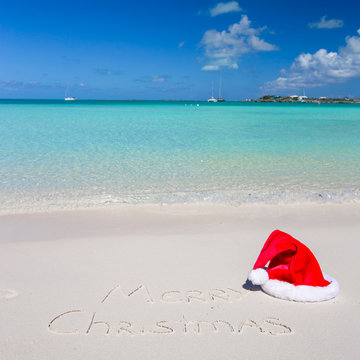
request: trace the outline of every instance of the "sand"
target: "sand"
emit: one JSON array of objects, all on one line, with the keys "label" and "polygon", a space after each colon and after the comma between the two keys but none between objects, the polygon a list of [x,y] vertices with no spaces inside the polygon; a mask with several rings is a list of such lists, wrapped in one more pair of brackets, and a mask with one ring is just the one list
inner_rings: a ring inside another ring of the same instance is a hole
[{"label": "sand", "polygon": [[[195,359],[356,359],[359,353],[360,289],[358,274],[360,219],[360,206],[356,204],[338,205],[250,205],[237,207],[193,204],[160,206],[128,206],[119,209],[76,211],[0,216],[0,359]],[[335,299],[321,303],[296,303],[277,299],[246,283],[246,277],[269,234],[276,228],[286,231],[307,245],[315,254],[323,270],[337,279],[341,287],[340,293]]]}]

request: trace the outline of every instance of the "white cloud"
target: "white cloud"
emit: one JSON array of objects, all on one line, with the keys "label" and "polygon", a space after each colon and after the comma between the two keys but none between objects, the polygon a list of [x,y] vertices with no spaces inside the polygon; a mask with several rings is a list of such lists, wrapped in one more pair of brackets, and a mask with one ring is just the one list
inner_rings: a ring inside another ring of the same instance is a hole
[{"label": "white cloud", "polygon": [[167,75],[155,75],[151,76],[146,76],[134,79],[135,82],[146,83],[162,83],[166,82],[169,78],[171,76]]},{"label": "white cloud", "polygon": [[225,3],[221,2],[217,4],[217,5],[210,9],[209,10],[211,16],[214,17],[223,14],[233,12],[238,12],[242,11],[242,10],[239,6],[238,2],[234,1],[230,1]]},{"label": "white cloud", "polygon": [[167,79],[167,77],[165,76],[160,76],[154,75],[151,80],[151,82],[156,83],[162,83],[166,81]]},{"label": "white cloud", "polygon": [[0,80],[0,89],[2,89],[6,91],[13,91],[30,90],[43,89],[47,90],[54,89],[63,89],[66,87],[62,84],[58,83],[46,84],[38,82],[33,80],[29,81],[7,80]]},{"label": "white cloud", "polygon": [[50,88],[52,86],[48,85],[42,84],[37,81],[31,81],[23,82],[25,81],[7,80],[0,80],[0,87],[5,89],[7,90],[16,91],[22,89],[46,88]]},{"label": "white cloud", "polygon": [[[313,54],[307,53],[303,53],[298,56],[291,65],[290,70],[285,73],[283,71],[282,76],[274,81],[266,83],[264,87],[267,89],[298,89],[304,87],[315,87],[324,86],[328,84],[335,83],[344,82],[352,78],[360,77],[360,36],[347,36],[345,40],[347,44],[343,47],[339,47],[338,52],[330,52],[325,49],[321,49]],[[356,32],[360,35],[360,29]]]},{"label": "white cloud", "polygon": [[267,27],[257,28],[251,28],[251,22],[246,15],[242,15],[241,20],[237,23],[230,25],[227,30],[219,32],[216,30],[209,30],[205,32],[201,41],[201,45],[205,48],[205,56],[208,60],[206,65],[201,70],[218,70],[222,68],[238,69],[238,60],[243,54],[251,52],[268,51],[273,51],[279,49],[274,45],[268,43],[259,37],[260,33],[264,31]]},{"label": "white cloud", "polygon": [[276,46],[275,48],[274,45],[268,43],[256,36],[250,36],[248,40],[249,45],[251,46],[253,50],[258,51],[271,51],[276,50]]},{"label": "white cloud", "polygon": [[340,28],[344,26],[344,24],[343,20],[337,19],[331,19],[327,20],[327,15],[323,16],[319,22],[310,23],[307,25],[311,28],[325,29],[329,29]]},{"label": "white cloud", "polygon": [[95,73],[99,74],[100,75],[106,76],[117,75],[121,75],[121,72],[116,70],[115,72],[115,70],[111,70],[106,68],[97,68],[96,70],[95,68]]}]

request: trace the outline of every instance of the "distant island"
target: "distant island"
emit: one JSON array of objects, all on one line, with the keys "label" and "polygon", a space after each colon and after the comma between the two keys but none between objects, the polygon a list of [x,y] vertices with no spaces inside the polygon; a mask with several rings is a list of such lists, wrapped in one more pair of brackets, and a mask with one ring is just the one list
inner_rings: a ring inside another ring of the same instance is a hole
[{"label": "distant island", "polygon": [[316,104],[325,103],[331,103],[340,104],[347,103],[356,104],[360,104],[360,98],[352,99],[346,98],[348,97],[342,98],[329,98],[325,97],[313,98],[309,98],[306,96],[296,96],[298,95],[286,96],[265,95],[255,100],[251,99],[247,99],[246,101],[251,102],[268,102],[291,103],[295,103],[299,102],[304,103],[318,103]]}]

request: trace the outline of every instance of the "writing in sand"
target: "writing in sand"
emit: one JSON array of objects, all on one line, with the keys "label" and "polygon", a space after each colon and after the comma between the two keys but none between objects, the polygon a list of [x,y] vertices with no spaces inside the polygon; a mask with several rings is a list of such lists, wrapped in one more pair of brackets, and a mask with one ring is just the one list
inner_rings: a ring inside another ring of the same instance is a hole
[{"label": "writing in sand", "polygon": [[[177,315],[171,312],[171,316],[155,319],[132,320],[126,317],[126,312],[117,306],[115,310],[105,311],[101,308],[96,311],[92,311],[81,309],[72,309],[61,313],[52,318],[48,325],[48,330],[54,334],[84,335],[97,334],[123,336],[160,335],[209,333],[214,334],[224,333],[236,335],[241,335],[252,332],[256,332],[265,335],[275,336],[292,334],[293,330],[286,324],[278,318],[273,316],[268,316],[262,319],[236,317],[231,319],[225,314],[223,319],[207,315],[202,317],[190,316],[183,314]],[[108,303],[115,294],[120,293],[122,298],[126,300],[135,299],[135,295],[143,300],[144,304],[160,304],[164,305],[179,304],[210,304],[220,302],[230,304],[241,301],[250,291],[232,288],[212,289],[208,291],[194,290],[183,291],[179,290],[167,290],[154,297],[145,284],[141,284],[129,291],[118,285],[109,290],[100,300],[101,307]]]}]

